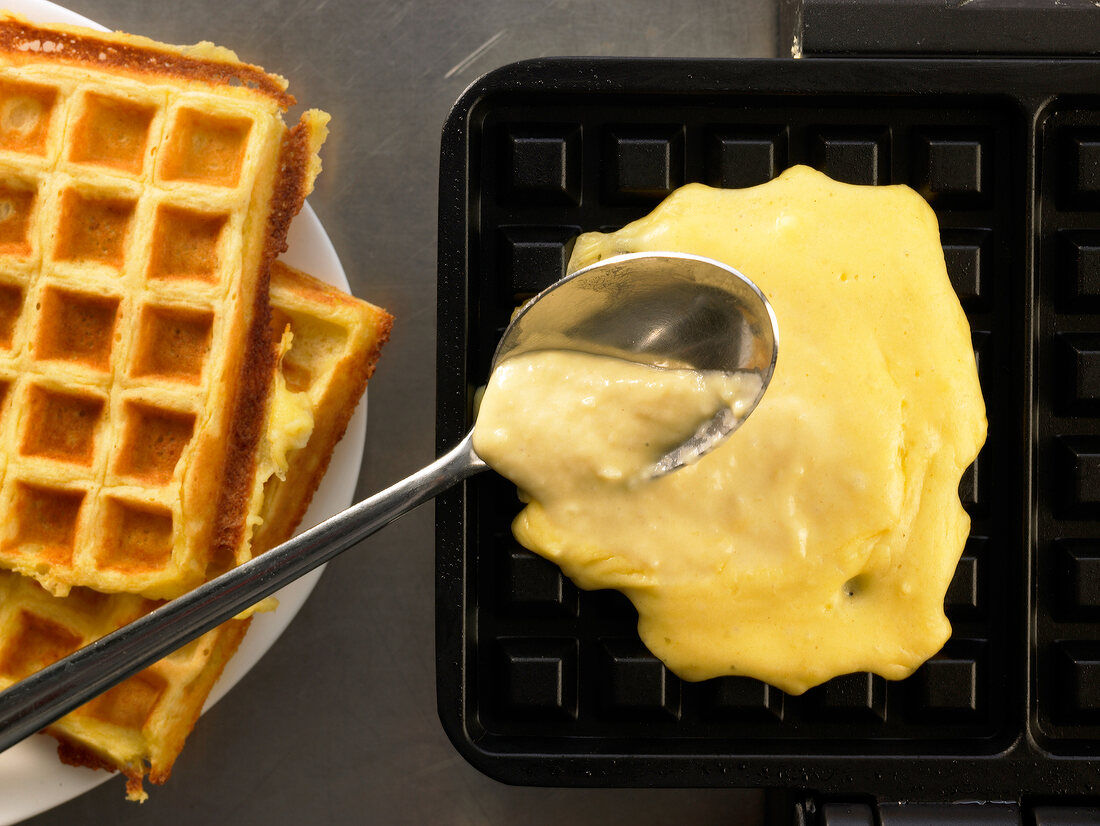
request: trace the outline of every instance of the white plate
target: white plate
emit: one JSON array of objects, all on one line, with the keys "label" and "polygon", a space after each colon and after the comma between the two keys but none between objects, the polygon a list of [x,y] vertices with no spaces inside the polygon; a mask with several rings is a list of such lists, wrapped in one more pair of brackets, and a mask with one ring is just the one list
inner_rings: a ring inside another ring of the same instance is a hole
[{"label": "white plate", "polygon": [[[60,804],[118,775],[62,765],[57,758],[55,740],[36,735],[0,754],[0,826],[9,826]],[[207,702],[209,709],[253,667],[289,624],[314,587],[322,571],[318,569],[278,592],[279,608],[273,612],[257,615],[237,654],[230,661]],[[326,474],[303,521],[302,528],[316,524],[352,504],[365,442],[366,404],[365,396],[350,422],[344,439],[338,444]],[[350,285],[329,238],[308,203],[290,227],[288,252],[282,260],[346,291]],[[45,0],[5,0],[3,6],[40,23],[58,22],[104,28],[91,21]],[[124,795],[120,782],[117,794]]]}]

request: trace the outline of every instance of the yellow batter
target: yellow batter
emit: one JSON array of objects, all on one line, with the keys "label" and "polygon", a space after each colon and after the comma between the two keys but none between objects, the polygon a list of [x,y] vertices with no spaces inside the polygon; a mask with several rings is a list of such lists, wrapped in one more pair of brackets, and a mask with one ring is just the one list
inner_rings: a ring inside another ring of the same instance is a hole
[{"label": "yellow batter", "polygon": [[[756,374],[659,368],[615,358],[570,351],[537,351],[510,358],[495,369],[480,404],[474,435],[474,450],[500,473],[520,483],[523,489],[545,491],[547,496],[529,511],[562,509],[553,518],[568,522],[572,533],[580,537],[597,535],[615,547],[631,548],[644,520],[636,515],[659,503],[664,487],[650,482],[654,465],[665,453],[683,443],[722,408],[730,408],[740,420],[760,393],[761,380]],[[652,526],[671,540],[678,540],[680,525],[673,524],[670,533],[663,525]],[[657,565],[656,554],[649,561]]]},{"label": "yellow batter", "polygon": [[[742,271],[768,295],[779,321],[780,347],[775,375],[758,408],[726,443],[697,463],[621,495],[622,480],[598,474],[604,424],[563,414],[550,416],[522,442],[525,453],[513,462],[481,454],[518,484],[529,504],[512,527],[521,544],[555,561],[581,588],[620,588],[637,607],[641,638],[676,674],[691,681],[735,673],[761,679],[796,694],[833,676],[854,671],[873,671],[893,680],[905,677],[941,647],[950,634],[942,603],[970,526],[956,492],[961,475],[985,441],[986,423],[968,325],[947,276],[934,213],[918,195],[906,187],[862,187],[837,183],[806,167],[794,167],[770,183],[746,190],[718,190],[692,184],[675,192],[650,215],[610,235],[586,234],[576,241],[570,271],[618,253],[662,250],[695,253],[718,259]],[[637,401],[642,419],[667,407],[657,398]],[[593,449],[592,462],[562,462],[562,450],[580,451]],[[568,394],[569,384],[543,384],[551,392]],[[579,435],[594,426],[596,438]]]}]

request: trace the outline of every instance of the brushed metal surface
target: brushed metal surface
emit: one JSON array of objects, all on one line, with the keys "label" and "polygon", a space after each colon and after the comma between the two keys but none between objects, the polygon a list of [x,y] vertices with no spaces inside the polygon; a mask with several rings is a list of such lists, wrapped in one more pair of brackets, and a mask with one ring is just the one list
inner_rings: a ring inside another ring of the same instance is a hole
[{"label": "brushed metal surface", "polygon": [[[434,458],[435,280],[439,132],[450,106],[474,77],[517,59],[554,55],[768,57],[777,55],[777,0],[484,0],[385,0],[315,2],[191,0],[152,4],[143,0],[72,0],[71,8],[107,26],[182,44],[207,39],[234,49],[242,58],[288,77],[297,100],[332,113],[331,135],[323,150],[324,171],[310,200],[340,255],[354,292],[390,310],[396,317],[394,332],[370,387],[367,446],[357,494],[360,498],[420,469]],[[32,820],[34,826],[86,823],[145,824],[415,824],[755,824],[763,821],[761,795],[734,790],[603,790],[518,788],[501,785],[468,766],[446,739],[437,717],[435,693],[433,508],[428,503],[367,541],[367,553],[349,552],[331,564],[302,611],[269,653],[197,726],[166,787],[153,787],[147,804],[126,804],[119,778]]]}]

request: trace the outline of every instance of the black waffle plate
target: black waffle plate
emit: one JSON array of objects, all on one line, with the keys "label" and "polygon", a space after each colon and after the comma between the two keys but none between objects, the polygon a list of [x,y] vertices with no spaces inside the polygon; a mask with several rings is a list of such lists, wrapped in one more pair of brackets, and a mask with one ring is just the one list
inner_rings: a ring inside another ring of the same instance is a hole
[{"label": "black waffle plate", "polygon": [[591,786],[782,786],[895,799],[1017,799],[1026,795],[1098,794],[1100,739],[1100,64],[1086,60],[889,60],[682,61],[556,59],[514,64],[477,81],[455,105],[441,137],[437,446],[451,448],[471,425],[472,391],[486,381],[491,352],[515,305],[562,276],[573,236],[584,230],[612,230],[649,212],[671,190],[690,181],[740,187],[765,182],[792,164],[808,164],[849,183],[910,185],[928,198],[938,214],[949,272],[969,318],[990,422],[988,443],[960,487],[973,529],[945,604],[955,633],[942,651],[907,680],[892,683],[868,674],[845,675],[795,698],[746,677],[682,683],[640,645],[630,602],[615,592],[581,592],[549,564],[517,546],[508,526],[521,507],[512,484],[489,472],[440,498],[437,505],[437,640],[439,712],[460,753],[485,773],[510,783]]}]

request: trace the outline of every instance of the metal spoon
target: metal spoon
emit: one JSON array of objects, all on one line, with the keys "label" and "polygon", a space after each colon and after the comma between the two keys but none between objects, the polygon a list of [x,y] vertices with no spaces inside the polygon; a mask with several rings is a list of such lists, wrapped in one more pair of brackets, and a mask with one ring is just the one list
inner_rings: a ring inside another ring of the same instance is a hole
[{"label": "metal spoon", "polygon": [[[777,353],[777,324],[766,298],[747,278],[724,264],[696,256],[672,253],[644,253],[614,257],[574,272],[534,298],[513,318],[494,354],[493,367],[506,358],[537,349],[562,348],[616,356],[653,365],[757,372],[762,378],[762,394],[771,377]],[[353,546],[406,512],[488,466],[472,449],[472,431],[451,451],[417,473],[56,662],[0,693],[0,752]],[[708,422],[692,438],[663,458],[653,475],[668,472],[715,447],[740,423],[731,413]]]}]

